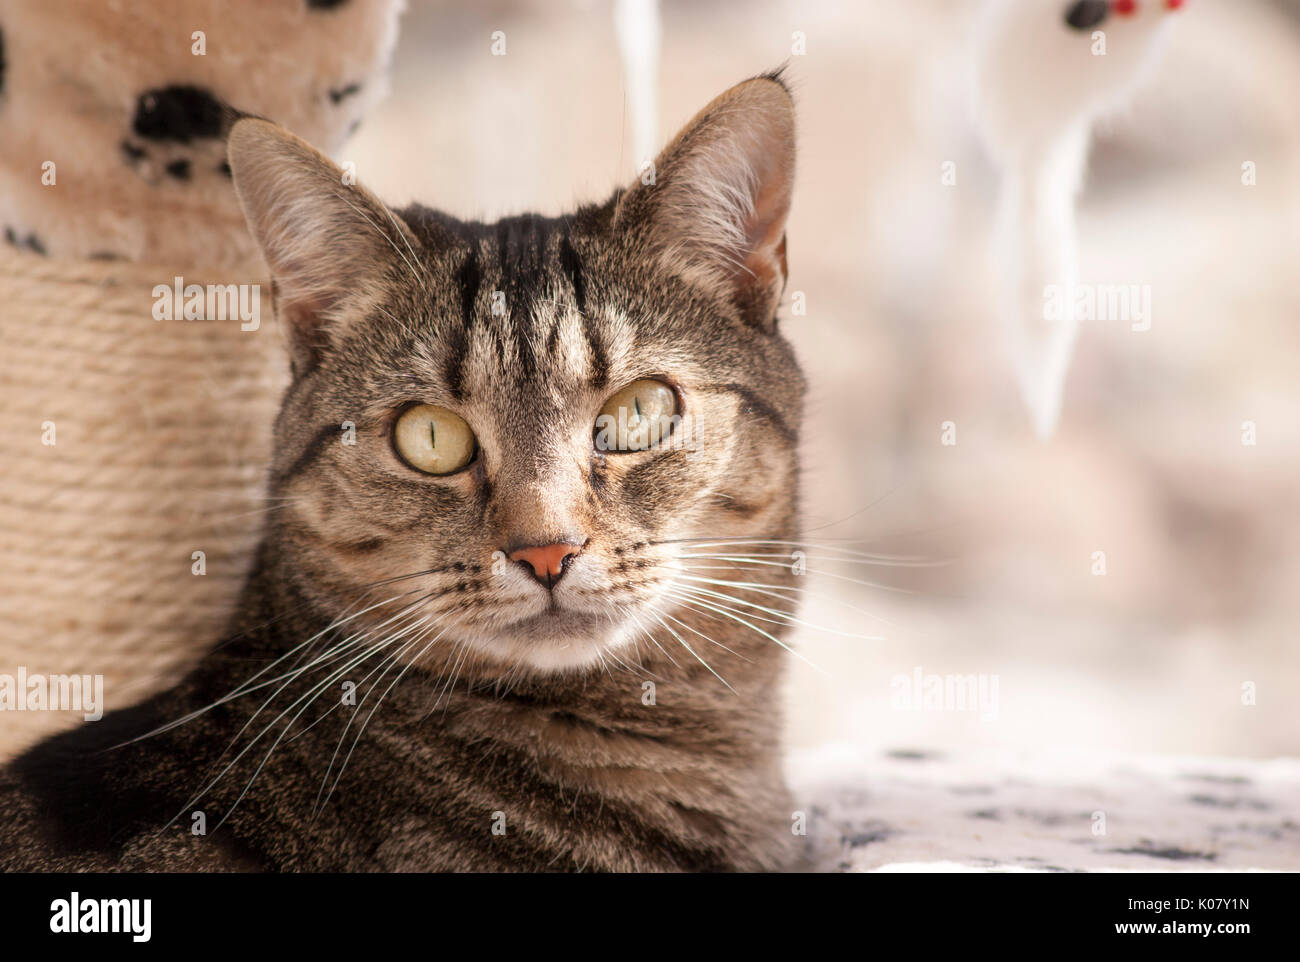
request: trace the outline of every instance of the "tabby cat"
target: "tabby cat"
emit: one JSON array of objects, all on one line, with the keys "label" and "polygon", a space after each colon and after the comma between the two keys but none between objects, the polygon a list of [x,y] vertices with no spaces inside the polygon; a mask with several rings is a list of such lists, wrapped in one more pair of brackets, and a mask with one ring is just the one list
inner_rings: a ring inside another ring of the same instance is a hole
[{"label": "tabby cat", "polygon": [[[784,545],[796,540],[797,439],[805,383],[775,318],[786,276],[785,230],[794,170],[794,109],[785,83],[774,73],[736,85],[700,112],[631,187],[564,217],[513,216],[492,224],[466,223],[422,207],[391,211],[304,142],[265,120],[241,119],[229,135],[229,158],[248,223],[272,271],[277,321],[288,333],[292,379],[276,424],[265,534],[229,635],[173,690],[34,747],[0,774],[0,867],[9,870],[772,870],[790,866],[798,848],[779,760],[784,639],[795,578]],[[750,539],[770,544],[774,561],[740,565],[726,558]]]}]

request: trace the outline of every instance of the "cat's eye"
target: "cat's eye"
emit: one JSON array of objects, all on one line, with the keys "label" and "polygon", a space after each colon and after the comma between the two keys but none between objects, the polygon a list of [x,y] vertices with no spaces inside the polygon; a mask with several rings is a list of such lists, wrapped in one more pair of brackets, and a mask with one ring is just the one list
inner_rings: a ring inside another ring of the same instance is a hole
[{"label": "cat's eye", "polygon": [[469,464],[477,450],[475,437],[467,422],[451,411],[443,407],[421,404],[409,408],[399,416],[394,426],[393,437],[394,446],[403,460],[412,467],[427,474],[444,475],[454,473]]},{"label": "cat's eye", "polygon": [[1109,0],[1079,0],[1066,7],[1065,21],[1068,26],[1077,30],[1084,30],[1097,26],[1105,20],[1109,11]]},{"label": "cat's eye", "polygon": [[678,400],[675,390],[663,381],[643,379],[631,383],[617,392],[607,400],[596,420],[595,431],[595,445],[598,451],[613,452],[641,451],[654,447],[672,432],[678,415]]}]

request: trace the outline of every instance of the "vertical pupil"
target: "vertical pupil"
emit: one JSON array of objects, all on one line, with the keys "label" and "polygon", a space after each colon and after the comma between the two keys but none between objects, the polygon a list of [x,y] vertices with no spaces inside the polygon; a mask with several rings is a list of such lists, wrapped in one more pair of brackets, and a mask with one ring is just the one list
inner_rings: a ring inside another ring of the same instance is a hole
[{"label": "vertical pupil", "polygon": [[1067,9],[1065,20],[1068,25],[1075,29],[1084,29],[1095,26],[1103,21],[1107,16],[1109,5],[1107,0],[1080,0]]},{"label": "vertical pupil", "polygon": [[430,421],[429,426],[431,446],[436,449],[436,426],[434,422]]}]

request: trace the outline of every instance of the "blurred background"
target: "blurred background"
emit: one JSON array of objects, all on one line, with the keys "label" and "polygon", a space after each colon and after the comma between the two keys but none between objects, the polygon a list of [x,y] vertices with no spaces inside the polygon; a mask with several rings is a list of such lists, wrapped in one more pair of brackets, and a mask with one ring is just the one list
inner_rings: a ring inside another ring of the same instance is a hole
[{"label": "blurred background", "polygon": [[[788,236],[790,271],[783,322],[812,383],[803,451],[808,539],[829,547],[809,557],[809,589],[797,646],[812,665],[794,661],[786,697],[794,747],[839,740],[883,748],[1103,749],[1264,757],[1300,753],[1300,252],[1300,6],[1259,0],[1192,0],[1180,13],[1164,57],[1124,110],[1099,128],[1078,212],[1081,278],[1152,286],[1152,329],[1135,333],[1126,322],[1085,322],[1070,371],[1060,426],[1051,441],[1036,440],[1006,357],[987,252],[999,179],[971,126],[969,67],[978,4],[964,0],[733,3],[663,2],[657,121],[660,142],[729,84],[787,61],[799,108],[799,175]],[[389,99],[370,116],[340,157],[357,162],[359,178],[392,204],[416,200],[462,216],[488,217],[532,208],[552,214],[631,181],[638,163],[611,7],[605,2],[448,4],[415,0],[405,17]],[[976,712],[896,710],[892,679],[922,672],[998,676],[998,717],[982,721]],[[930,568],[837,564],[845,549],[932,559]],[[789,316],[792,292],[804,292],[807,314]],[[506,55],[492,56],[493,32],[505,33]],[[943,163],[955,163],[956,185],[942,184]],[[1254,683],[1257,704],[1243,705],[1242,684]],[[1241,182],[1245,162],[1256,164],[1256,185]],[[1242,444],[1245,421],[1254,422],[1257,444]],[[953,422],[956,444],[943,444],[943,422]]]},{"label": "blurred background", "polygon": [[[1300,752],[1300,252],[1300,5],[1262,0],[1191,0],[1180,12],[1161,61],[1124,110],[1098,129],[1079,209],[1080,277],[1152,287],[1152,329],[1135,333],[1126,322],[1085,322],[1068,379],[1060,427],[1049,441],[1036,440],[1007,360],[987,254],[999,179],[971,125],[969,68],[978,3],[959,0],[848,2],[665,2],[657,79],[659,143],[726,86],[787,61],[799,108],[799,173],[788,237],[790,272],[783,323],[812,383],[803,450],[808,540],[828,546],[810,550],[808,594],[797,645],[810,664],[794,661],[785,695],[794,747],[841,740],[888,749],[1119,750],[1266,757]],[[355,161],[360,179],[394,205],[414,200],[463,216],[488,217],[530,209],[553,214],[631,181],[639,164],[611,5],[601,1],[453,4],[414,0],[404,19],[389,98],[365,122],[338,159]],[[923,673],[998,676],[998,717],[982,721],[977,712],[896,710],[892,679]],[[930,558],[932,567],[849,565],[832,561],[848,550]],[[792,293],[806,297],[806,315],[790,316]],[[1242,184],[1243,163],[1255,163],[1256,185]],[[492,55],[494,31],[504,32],[505,56]],[[1242,444],[1245,421],[1254,422],[1257,444]],[[944,163],[955,164],[956,185],[941,182]],[[1255,685],[1256,705],[1242,704],[1244,683]],[[944,422],[953,422],[956,444],[943,444]]]}]

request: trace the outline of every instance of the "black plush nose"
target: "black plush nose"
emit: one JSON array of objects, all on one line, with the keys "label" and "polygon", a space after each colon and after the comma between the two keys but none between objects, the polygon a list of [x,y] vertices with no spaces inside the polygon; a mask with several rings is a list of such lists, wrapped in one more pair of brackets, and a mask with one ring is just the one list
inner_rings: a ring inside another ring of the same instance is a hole
[{"label": "black plush nose", "polygon": [[1078,0],[1066,9],[1065,22],[1074,29],[1083,30],[1097,25],[1104,21],[1109,11],[1109,0]]}]

